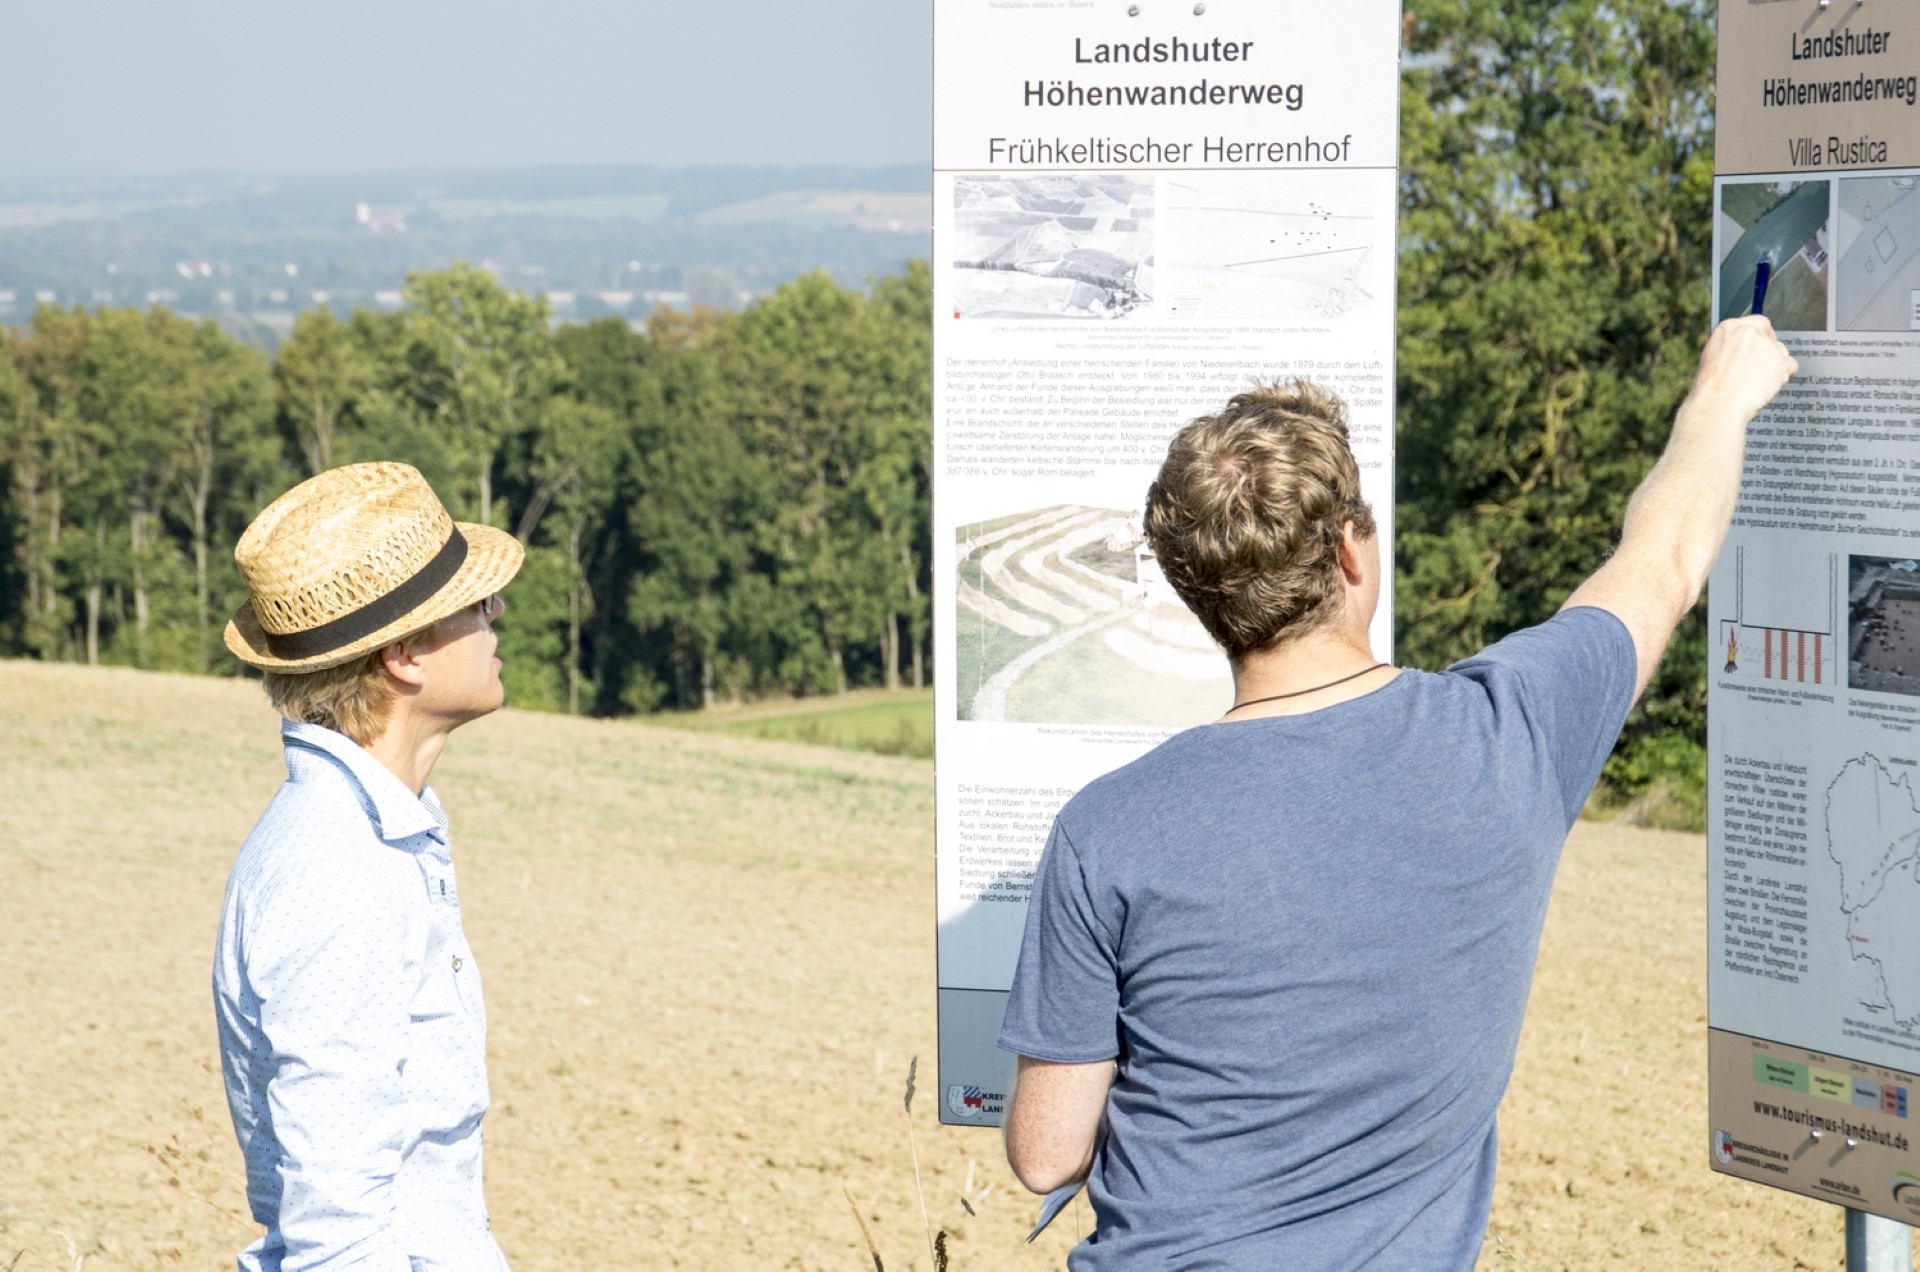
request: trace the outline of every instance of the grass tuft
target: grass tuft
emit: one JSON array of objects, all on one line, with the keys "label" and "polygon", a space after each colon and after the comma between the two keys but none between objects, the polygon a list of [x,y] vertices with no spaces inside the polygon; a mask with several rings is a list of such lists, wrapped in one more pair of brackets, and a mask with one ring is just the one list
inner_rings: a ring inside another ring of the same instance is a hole
[{"label": "grass tuft", "polygon": [[911,1118],[911,1102],[915,1092],[915,1079],[917,1071],[917,1054],[910,1061],[905,1087],[903,1106],[907,1121],[910,1147],[913,1161],[916,1191],[923,1217],[923,1226],[926,1232],[930,1253],[937,1268],[945,1266],[938,1253],[926,1205],[917,1150]]},{"label": "grass tuft", "polygon": [[849,1191],[843,1187],[842,1191],[848,1202],[874,1265],[875,1272],[884,1272],[884,1263],[874,1243],[866,1223]]}]

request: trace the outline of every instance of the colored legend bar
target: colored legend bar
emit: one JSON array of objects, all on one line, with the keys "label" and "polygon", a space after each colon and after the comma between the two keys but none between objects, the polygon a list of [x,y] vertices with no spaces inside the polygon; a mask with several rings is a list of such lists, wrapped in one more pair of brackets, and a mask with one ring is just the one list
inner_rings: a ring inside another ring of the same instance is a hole
[{"label": "colored legend bar", "polygon": [[1809,1073],[1808,1066],[1778,1059],[1764,1054],[1756,1053],[1753,1058],[1753,1078],[1761,1084],[1804,1093],[1809,1090]]},{"label": "colored legend bar", "polygon": [[1810,1093],[1819,1097],[1845,1104],[1851,1104],[1853,1095],[1851,1079],[1846,1074],[1811,1066],[1808,1071]]}]

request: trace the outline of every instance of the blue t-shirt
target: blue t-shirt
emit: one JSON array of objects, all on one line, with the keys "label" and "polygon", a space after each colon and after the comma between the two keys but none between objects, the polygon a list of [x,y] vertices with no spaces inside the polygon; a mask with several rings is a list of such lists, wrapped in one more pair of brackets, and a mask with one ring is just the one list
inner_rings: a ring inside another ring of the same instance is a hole
[{"label": "blue t-shirt", "polygon": [[1043,857],[999,1045],[1010,1052],[1056,1062],[1118,1060],[1105,1137],[1087,1182],[1098,1228],[1069,1258],[1073,1272],[1119,1269],[1471,1269],[1491,1210],[1496,1111],[1511,1070],[1558,853],[1621,727],[1632,696],[1637,661],[1629,632],[1610,612],[1576,607],[1437,674],[1408,670],[1377,691],[1318,711],[1193,728],[1080,791],[1060,813]]}]

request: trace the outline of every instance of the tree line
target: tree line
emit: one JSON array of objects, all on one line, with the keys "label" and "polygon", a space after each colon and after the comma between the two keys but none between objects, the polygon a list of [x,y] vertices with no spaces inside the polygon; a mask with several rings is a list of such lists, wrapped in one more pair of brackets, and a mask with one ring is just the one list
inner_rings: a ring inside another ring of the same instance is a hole
[{"label": "tree line", "polygon": [[502,632],[503,677],[518,704],[599,715],[711,704],[719,698],[844,691],[851,685],[924,685],[928,670],[930,282],[921,262],[855,293],[818,274],[797,279],[741,313],[660,313],[639,333],[619,319],[554,328],[540,299],[512,292],[470,265],[412,274],[397,312],[305,313],[273,359],[172,312],[42,307],[0,350],[0,654],[198,672],[235,670],[218,637],[243,595],[231,548],[257,509],[299,480],[344,462],[398,458],[421,468],[457,517],[506,528],[528,548]]},{"label": "tree line", "polygon": [[[166,312],[43,310],[0,353],[0,654],[219,671],[218,627],[241,596],[229,549],[251,513],[300,476],[356,458],[403,457],[424,470],[458,515],[510,528],[530,549],[502,636],[510,689],[520,704],[603,714],[868,684],[924,683],[927,676],[930,422],[930,278],[919,262],[857,294],[815,274],[735,314],[661,315],[637,335],[617,320],[551,329],[541,306],[467,267],[414,275],[399,313],[303,316],[274,361]],[[1410,0],[1405,23],[1398,264],[1396,658],[1434,668],[1549,614],[1612,547],[1628,497],[1660,451],[1709,325],[1714,11],[1701,0]],[[1697,615],[1682,629],[1608,768],[1616,792],[1669,782],[1700,796],[1706,660],[1704,624]]]}]

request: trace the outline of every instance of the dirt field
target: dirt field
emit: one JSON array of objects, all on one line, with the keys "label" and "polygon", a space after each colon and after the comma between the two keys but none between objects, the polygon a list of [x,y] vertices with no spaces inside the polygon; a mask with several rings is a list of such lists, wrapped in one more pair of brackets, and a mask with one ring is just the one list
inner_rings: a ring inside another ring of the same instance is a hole
[{"label": "dirt field", "polygon": [[[928,1211],[950,1234],[955,1272],[1060,1268],[1083,1206],[1030,1247],[1019,1244],[1032,1213],[986,1131],[939,1128],[934,1121],[930,766],[749,740],[505,712],[457,735],[434,777],[452,817],[467,927],[489,992],[492,1095],[487,1164],[494,1228],[517,1272],[590,1269],[870,1269],[844,1190],[856,1199],[890,1272],[929,1267],[901,1098],[908,1058],[924,1058],[912,1117]],[[275,724],[250,684],[0,662],[0,1270],[228,1268],[251,1237],[217,1070],[208,983],[214,927],[227,865],[281,774]],[[1841,1268],[1839,1210],[1709,1173],[1704,1089],[1703,842],[1697,837],[1582,824],[1568,845],[1517,1074],[1502,1117],[1501,1181],[1483,1269]]]}]

